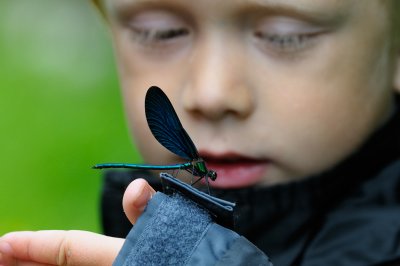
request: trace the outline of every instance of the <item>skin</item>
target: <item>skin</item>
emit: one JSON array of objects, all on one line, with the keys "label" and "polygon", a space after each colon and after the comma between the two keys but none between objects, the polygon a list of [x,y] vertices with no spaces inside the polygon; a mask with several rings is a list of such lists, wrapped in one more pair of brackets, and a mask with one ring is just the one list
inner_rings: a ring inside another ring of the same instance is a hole
[{"label": "skin", "polygon": [[[0,265],[16,265],[20,266],[49,265],[83,265],[92,266],[111,265],[123,245],[124,239],[108,237],[98,234],[82,231],[68,231],[52,230],[50,231],[24,232],[17,232],[6,234],[0,238]],[[134,224],[149,200],[155,192],[144,179],[137,179],[129,185],[124,195],[123,204],[124,210],[129,220]]]},{"label": "skin", "polygon": [[[266,0],[230,1],[230,6],[222,1],[194,1],[174,0],[164,1],[104,0],[104,9],[113,37],[128,120],[136,143],[147,163],[173,163],[179,160],[156,142],[148,130],[144,116],[143,100],[147,88],[152,85],[159,85],[170,98],[183,124],[201,152],[216,157],[229,154],[238,154],[262,161],[267,166],[254,184],[262,186],[298,180],[333,167],[352,153],[388,118],[393,110],[393,94],[400,92],[399,50],[391,45],[390,28],[386,6],[390,1],[328,0],[324,1],[306,0]],[[30,232],[10,233],[0,238],[0,265],[110,265],[124,240],[103,237],[92,233],[72,231],[42,231],[34,233]],[[124,196],[124,209],[130,221],[134,223],[154,191],[144,180],[136,180],[128,188]],[[158,38],[159,31],[172,30],[178,33],[172,38]],[[273,33],[290,42],[283,46],[267,37]],[[236,187],[230,182],[215,185],[222,187]]]},{"label": "skin", "polygon": [[[183,124],[199,150],[217,157],[226,154],[234,154],[267,161],[265,170],[256,185],[268,185],[300,179],[332,167],[355,151],[376,128],[384,122],[392,111],[393,77],[399,75],[391,50],[387,14],[383,5],[377,1],[314,1],[308,0],[294,1],[237,1],[230,5],[209,0],[194,3],[185,1],[137,1],[116,0],[107,2],[106,9],[115,44],[117,60],[128,119],[133,137],[146,163],[174,163],[178,159],[158,143],[150,133],[145,120],[143,101],[147,88],[152,85],[159,85],[170,98]],[[151,33],[180,28],[189,31],[187,35],[164,39],[151,37]],[[258,35],[275,34],[292,38],[290,44],[286,48]],[[296,36],[307,36],[300,44],[293,41]],[[235,187],[235,184],[222,184],[224,188]]]}]

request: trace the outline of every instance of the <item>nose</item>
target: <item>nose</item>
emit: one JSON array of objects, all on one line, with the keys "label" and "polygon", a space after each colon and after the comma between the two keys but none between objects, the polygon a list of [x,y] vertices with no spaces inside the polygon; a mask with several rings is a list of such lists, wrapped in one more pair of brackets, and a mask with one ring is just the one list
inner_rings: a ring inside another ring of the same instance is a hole
[{"label": "nose", "polygon": [[234,45],[226,44],[226,40],[216,38],[211,38],[197,45],[191,59],[187,69],[188,73],[183,94],[183,106],[187,112],[212,120],[220,120],[227,116],[234,116],[238,118],[244,118],[250,115],[254,106],[254,100],[252,96],[251,88],[246,83],[246,74],[244,54],[240,52],[240,48]]}]

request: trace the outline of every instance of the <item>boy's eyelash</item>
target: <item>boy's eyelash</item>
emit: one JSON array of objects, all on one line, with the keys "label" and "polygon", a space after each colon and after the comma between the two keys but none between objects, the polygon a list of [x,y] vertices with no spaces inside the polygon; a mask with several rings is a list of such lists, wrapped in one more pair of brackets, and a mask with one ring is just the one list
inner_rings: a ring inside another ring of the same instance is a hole
[{"label": "boy's eyelash", "polygon": [[266,33],[258,31],[254,35],[258,38],[269,43],[272,47],[272,48],[276,49],[280,52],[295,52],[303,49],[310,39],[315,36],[312,34],[290,34],[286,35],[274,34]]},{"label": "boy's eyelash", "polygon": [[172,39],[181,37],[189,35],[189,30],[185,28],[168,29],[162,30],[144,29],[132,28],[134,35],[141,41],[149,42],[153,41],[158,42],[167,41]]},{"label": "boy's eyelash", "polygon": [[168,39],[184,36],[185,36],[189,34],[189,31],[186,29],[183,28],[179,29],[173,29],[161,31],[157,31],[155,35],[154,36],[155,39],[161,39],[159,40]]}]

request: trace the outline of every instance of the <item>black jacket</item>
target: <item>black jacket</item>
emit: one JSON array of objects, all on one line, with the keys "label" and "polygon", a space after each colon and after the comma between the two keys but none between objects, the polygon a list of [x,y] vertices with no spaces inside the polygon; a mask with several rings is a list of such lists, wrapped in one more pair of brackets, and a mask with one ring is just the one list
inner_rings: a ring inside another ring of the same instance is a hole
[{"label": "black jacket", "polygon": [[[212,190],[215,196],[237,203],[235,231],[245,237],[270,257],[274,265],[364,265],[400,265],[400,113],[398,109],[390,120],[370,138],[361,149],[333,168],[317,176],[313,176],[300,182],[265,188],[251,188],[232,190]],[[158,179],[143,172],[109,172],[105,179],[102,200],[102,219],[105,233],[112,236],[125,237],[130,230],[131,226],[125,217],[121,205],[123,192],[132,179],[145,176],[156,189],[161,189]]]}]

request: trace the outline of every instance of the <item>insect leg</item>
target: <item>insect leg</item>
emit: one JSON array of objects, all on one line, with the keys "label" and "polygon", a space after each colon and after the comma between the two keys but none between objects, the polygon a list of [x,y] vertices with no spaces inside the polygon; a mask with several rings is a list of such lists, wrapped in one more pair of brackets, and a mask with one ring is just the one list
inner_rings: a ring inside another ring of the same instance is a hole
[{"label": "insect leg", "polygon": [[208,194],[211,195],[210,187],[209,182],[209,178],[207,173],[205,176],[205,178],[206,182],[208,191]]},{"label": "insect leg", "polygon": [[194,179],[193,180],[195,173],[195,168],[193,164],[192,167],[192,173],[191,180],[191,184],[193,187],[193,183]]},{"label": "insect leg", "polygon": [[195,181],[190,184],[193,186],[200,181],[203,177],[200,177]]}]

